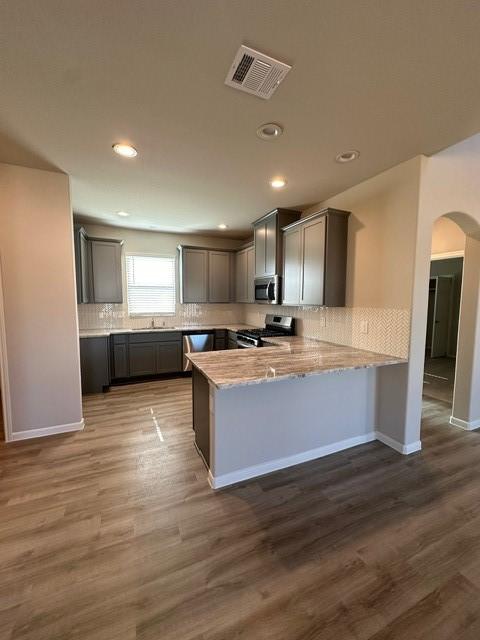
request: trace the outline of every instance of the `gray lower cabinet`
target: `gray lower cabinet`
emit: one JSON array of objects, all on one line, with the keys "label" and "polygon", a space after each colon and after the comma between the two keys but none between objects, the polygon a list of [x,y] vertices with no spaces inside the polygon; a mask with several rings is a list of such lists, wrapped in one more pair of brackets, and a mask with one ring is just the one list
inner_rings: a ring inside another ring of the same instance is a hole
[{"label": "gray lower cabinet", "polygon": [[228,343],[227,345],[228,349],[237,349],[238,347],[237,336],[236,332],[230,331],[228,331]]},{"label": "gray lower cabinet", "polygon": [[84,337],[80,338],[80,353],[82,394],[95,393],[101,393],[110,383],[110,361],[109,336],[103,336],[101,337]]},{"label": "gray lower cabinet", "polygon": [[331,209],[327,209],[284,227],[283,249],[284,253],[283,286],[283,304],[298,305],[312,305],[336,307],[345,306],[348,221],[349,212]]},{"label": "gray lower cabinet", "polygon": [[207,467],[209,467],[210,459],[210,426],[209,387],[208,381],[200,371],[194,366],[192,372],[192,391],[193,413],[193,426],[195,437],[195,442],[197,449],[203,458]]},{"label": "gray lower cabinet", "polygon": [[166,341],[156,345],[156,373],[173,373],[182,371],[182,345],[181,341],[174,341],[170,342]]},{"label": "gray lower cabinet", "polygon": [[112,348],[113,372],[113,378],[126,378],[129,376],[128,355],[128,348],[127,344],[114,344]]},{"label": "gray lower cabinet", "polygon": [[218,330],[215,330],[214,345],[214,349],[217,350],[225,350],[227,347],[227,331],[222,329]]},{"label": "gray lower cabinet", "polygon": [[180,332],[140,332],[142,333],[120,334],[113,335],[111,339],[112,379],[123,379],[169,373],[177,373],[182,371],[182,344]]},{"label": "gray lower cabinet", "polygon": [[146,343],[130,344],[129,347],[129,373],[130,377],[153,375],[157,373],[156,368],[156,342],[151,343],[145,342]]}]

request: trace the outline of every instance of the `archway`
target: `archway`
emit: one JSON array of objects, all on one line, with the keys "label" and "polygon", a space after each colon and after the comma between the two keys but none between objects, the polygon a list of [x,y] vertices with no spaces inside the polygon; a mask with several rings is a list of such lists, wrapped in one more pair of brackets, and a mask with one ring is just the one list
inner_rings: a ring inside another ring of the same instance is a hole
[{"label": "archway", "polygon": [[464,255],[466,236],[462,229],[451,219],[443,216],[434,221],[433,225],[428,295],[428,305],[423,387],[424,409],[426,405],[434,410],[447,410],[451,416],[453,402],[457,347]]},{"label": "archway", "polygon": [[[451,212],[439,217],[434,224],[434,229],[439,220],[452,221],[465,236],[463,263],[463,273],[458,313],[458,330],[452,319],[448,319],[450,332],[446,339],[455,344],[456,352],[455,382],[453,386],[450,420],[451,424],[467,430],[472,430],[480,427],[480,356],[480,226],[476,220],[465,213]],[[432,320],[431,304],[426,300],[427,309],[424,335],[426,336],[425,347],[427,354],[432,345],[432,332],[429,324]],[[444,279],[440,284],[446,290],[453,286]],[[457,252],[458,247],[452,247],[451,255]],[[429,293],[432,287],[432,279],[429,278]],[[453,338],[451,332],[453,328],[456,334]],[[437,279],[437,294],[439,283]],[[442,322],[438,318],[434,321]],[[449,293],[453,295],[451,288]]]}]

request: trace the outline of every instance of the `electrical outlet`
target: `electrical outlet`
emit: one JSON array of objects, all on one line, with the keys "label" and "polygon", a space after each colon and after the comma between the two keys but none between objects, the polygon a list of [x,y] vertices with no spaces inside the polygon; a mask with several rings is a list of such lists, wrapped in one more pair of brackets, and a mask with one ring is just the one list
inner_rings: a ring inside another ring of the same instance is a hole
[{"label": "electrical outlet", "polygon": [[319,323],[322,328],[326,327],[326,320],[325,316],[320,316],[320,323]]},{"label": "electrical outlet", "polygon": [[368,334],[369,329],[369,325],[368,320],[362,320],[360,323],[360,332],[363,334]]}]

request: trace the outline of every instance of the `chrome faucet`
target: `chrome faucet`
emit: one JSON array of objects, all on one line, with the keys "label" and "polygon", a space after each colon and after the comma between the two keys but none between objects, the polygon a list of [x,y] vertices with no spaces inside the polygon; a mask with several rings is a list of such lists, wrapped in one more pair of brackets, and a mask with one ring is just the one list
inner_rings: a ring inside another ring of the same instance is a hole
[{"label": "chrome faucet", "polygon": [[155,329],[155,321],[153,317],[151,319],[150,328]]}]

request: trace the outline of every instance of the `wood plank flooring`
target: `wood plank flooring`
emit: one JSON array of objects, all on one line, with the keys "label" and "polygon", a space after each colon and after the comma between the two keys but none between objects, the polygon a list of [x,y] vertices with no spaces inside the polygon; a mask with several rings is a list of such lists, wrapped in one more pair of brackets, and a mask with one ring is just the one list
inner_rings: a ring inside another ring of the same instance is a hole
[{"label": "wood plank flooring", "polygon": [[447,425],[447,405],[430,401],[425,406],[423,452],[405,458],[379,443],[371,443],[215,493],[207,486],[205,469],[192,444],[190,380],[182,379],[123,387],[85,400],[86,430],[80,433],[0,446],[0,640],[448,640],[478,640],[480,636],[480,433],[466,433]]}]

